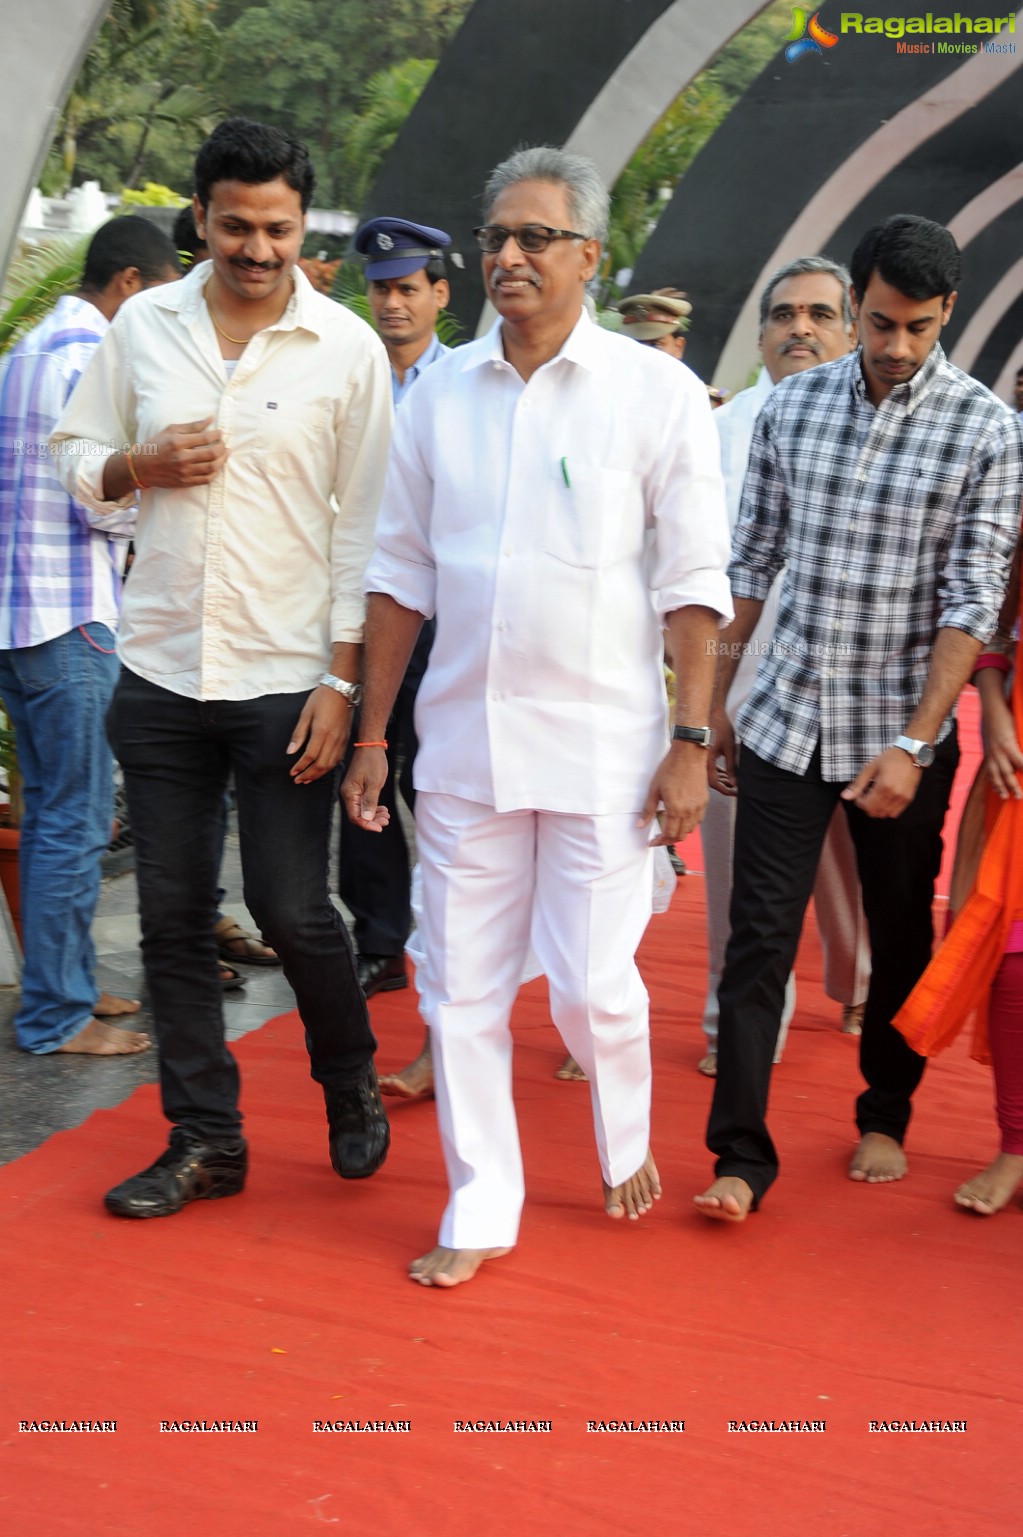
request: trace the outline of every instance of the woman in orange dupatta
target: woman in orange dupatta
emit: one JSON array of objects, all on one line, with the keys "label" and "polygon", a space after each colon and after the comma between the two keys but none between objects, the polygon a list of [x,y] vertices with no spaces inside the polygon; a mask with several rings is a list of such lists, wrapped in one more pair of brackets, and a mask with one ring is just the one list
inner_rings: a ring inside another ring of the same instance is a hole
[{"label": "woman in orange dupatta", "polygon": [[985,760],[969,795],[959,833],[951,897],[952,922],[946,938],[894,1022],[916,1052],[934,1056],[947,1047],[973,1016],[972,1056],[992,1063],[1001,1148],[991,1165],[958,1188],[955,1203],[982,1216],[993,1215],[1010,1201],[1023,1180],[1023,780],[1023,665],[1009,683],[1013,642],[1008,632],[1018,612],[1020,595],[1019,552],[996,636],[980,657],[972,679],[981,698]]}]

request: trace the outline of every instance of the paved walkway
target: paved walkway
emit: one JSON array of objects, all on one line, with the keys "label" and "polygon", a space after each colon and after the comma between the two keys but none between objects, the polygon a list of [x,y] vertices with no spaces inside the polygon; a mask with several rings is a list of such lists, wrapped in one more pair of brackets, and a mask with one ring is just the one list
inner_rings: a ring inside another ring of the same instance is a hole
[{"label": "paved walkway", "polygon": [[[98,1059],[63,1055],[34,1056],[16,1048],[11,1024],[18,1002],[18,989],[4,988],[0,990],[0,1163],[5,1163],[33,1149],[55,1132],[80,1125],[95,1109],[117,1106],[139,1086],[157,1078],[155,1050],[134,1057]],[[139,942],[136,884],[130,863],[123,873],[105,876],[93,932],[97,951],[99,985],[109,991],[144,1000],[139,1025],[152,1022],[145,993]],[[223,995],[228,1039],[234,1040],[294,1006],[294,996],[279,967],[239,967],[248,980],[244,988]],[[241,876],[237,831],[232,827],[225,850],[222,879],[227,895],[223,909],[248,927],[254,927],[241,899]]]}]

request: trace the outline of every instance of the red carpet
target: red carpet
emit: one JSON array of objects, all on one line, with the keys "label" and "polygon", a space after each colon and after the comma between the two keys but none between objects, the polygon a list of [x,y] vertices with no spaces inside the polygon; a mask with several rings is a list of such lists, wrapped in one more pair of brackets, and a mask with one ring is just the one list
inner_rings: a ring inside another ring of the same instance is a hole
[{"label": "red carpet", "polygon": [[[547,1022],[543,983],[525,989],[516,1014],[518,1095],[530,1192],[520,1248],[456,1293],[425,1292],[404,1278],[407,1259],[431,1246],[444,1192],[431,1106],[397,1106],[392,1154],[381,1176],[363,1185],[342,1185],[327,1166],[322,1115],[293,1017],[272,1022],[239,1046],[254,1167],[246,1194],[159,1222],[125,1224],[103,1214],[99,1194],[154,1154],[162,1133],[152,1088],[0,1172],[5,1334],[0,1528],[11,1537],[196,1534],[200,1537],[287,1537],[304,1531],[444,1537],[472,1534],[721,1534],[725,1537],[866,1537],[881,1531],[978,1537],[1021,1530],[1020,1209],[986,1222],[954,1210],[949,1193],[995,1149],[989,1078],[959,1050],[931,1066],[919,1097],[907,1182],[870,1190],[846,1180],[857,1056],[820,989],[817,941],[808,933],[800,963],[800,1003],[771,1107],[785,1171],[761,1212],[740,1229],[705,1222],[688,1205],[709,1174],[701,1137],[710,1085],[695,1073],[703,981],[702,880],[683,879],[671,915],[653,922],[641,956],[654,1001],[655,1141],[666,1197],[642,1223],[615,1225],[602,1216],[585,1087],[553,1081],[561,1047]],[[411,993],[373,1001],[383,1067],[406,1060],[419,1041]],[[117,1434],[20,1434],[19,1420],[117,1420]],[[259,1420],[256,1434],[160,1433],[160,1420]],[[685,1421],[684,1434],[589,1434],[587,1420]],[[455,1433],[453,1421],[552,1421],[551,1434]],[[313,1434],[314,1420],[411,1422],[410,1433]],[[827,1421],[824,1433],[729,1433],[729,1420]],[[966,1433],[871,1433],[869,1421],[966,1421]]]}]

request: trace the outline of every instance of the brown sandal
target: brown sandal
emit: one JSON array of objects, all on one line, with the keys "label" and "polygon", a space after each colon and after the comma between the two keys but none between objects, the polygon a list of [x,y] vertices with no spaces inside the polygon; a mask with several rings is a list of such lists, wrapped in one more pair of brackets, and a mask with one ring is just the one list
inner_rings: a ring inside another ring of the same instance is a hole
[{"label": "brown sandal", "polygon": [[280,966],[280,959],[276,952],[257,935],[246,931],[231,916],[224,916],[214,925],[220,958],[230,963],[258,966]]}]

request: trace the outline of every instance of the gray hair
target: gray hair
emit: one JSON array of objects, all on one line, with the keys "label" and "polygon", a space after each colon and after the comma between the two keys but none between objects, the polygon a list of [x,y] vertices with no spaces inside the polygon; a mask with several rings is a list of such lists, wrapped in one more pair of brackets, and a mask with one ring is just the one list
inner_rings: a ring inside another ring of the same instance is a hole
[{"label": "gray hair", "polygon": [[610,213],[610,195],[594,164],[586,158],[552,146],[538,146],[518,149],[492,171],[486,182],[483,197],[484,216],[488,217],[494,203],[506,189],[521,182],[533,180],[563,185],[566,190],[571,221],[575,230],[587,238],[597,239],[603,246],[607,243]]},{"label": "gray hair", "polygon": [[805,274],[824,274],[834,277],[841,286],[843,299],[843,323],[847,327],[853,323],[850,301],[851,276],[846,267],[823,256],[811,256],[797,259],[787,264],[774,273],[760,295],[759,327],[762,334],[767,323],[773,293],[777,286],[790,278]]}]

